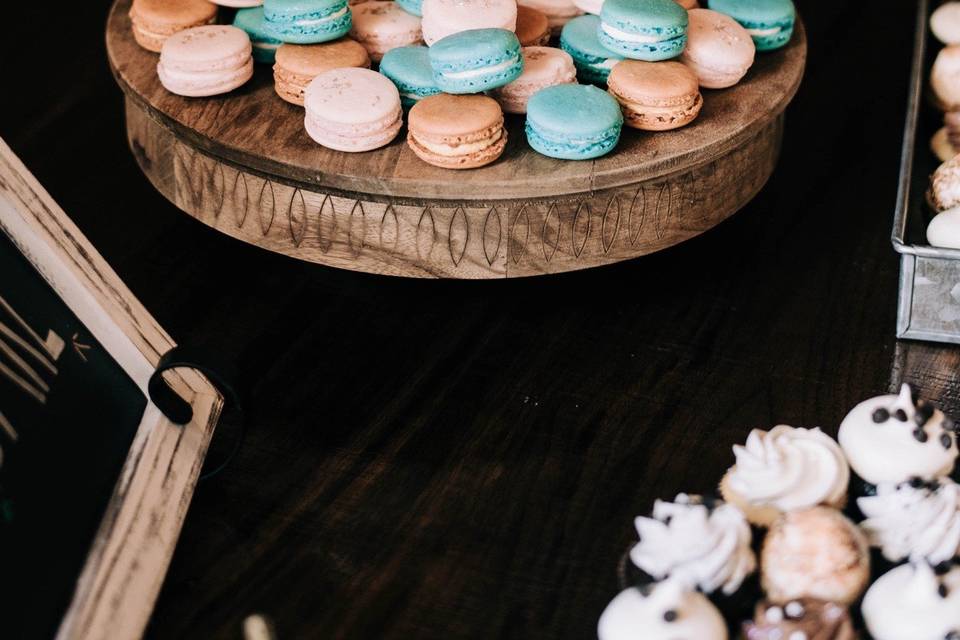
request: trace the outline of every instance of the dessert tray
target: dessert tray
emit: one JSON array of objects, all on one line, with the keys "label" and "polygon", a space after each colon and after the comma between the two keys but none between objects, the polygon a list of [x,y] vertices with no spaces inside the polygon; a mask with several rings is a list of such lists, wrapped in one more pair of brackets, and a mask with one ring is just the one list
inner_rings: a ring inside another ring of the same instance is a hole
[{"label": "dessert tray", "polygon": [[419,160],[405,144],[405,131],[389,146],[371,152],[351,154],[328,150],[314,143],[303,131],[303,111],[275,96],[271,68],[259,64],[252,82],[225,96],[202,99],[173,96],[162,87],[156,75],[157,55],[139,48],[132,37],[128,15],[130,0],[116,0],[108,18],[106,41],[110,66],[125,96],[128,141],[138,164],[157,190],[186,213],[223,233],[274,252],[334,267],[396,276],[486,279],[529,276],[582,269],[622,261],[668,248],[714,227],[749,202],[767,181],[777,163],[784,126],[784,111],[800,85],[806,58],[806,34],[799,19],[791,43],[778,51],[761,54],[743,81],[729,89],[705,92],[704,106],[697,120],[678,131],[652,133],[626,130],[616,151],[595,161],[561,161],[539,155],[525,144],[522,116],[507,116],[508,145],[502,159],[487,167],[460,172],[432,167]]}]

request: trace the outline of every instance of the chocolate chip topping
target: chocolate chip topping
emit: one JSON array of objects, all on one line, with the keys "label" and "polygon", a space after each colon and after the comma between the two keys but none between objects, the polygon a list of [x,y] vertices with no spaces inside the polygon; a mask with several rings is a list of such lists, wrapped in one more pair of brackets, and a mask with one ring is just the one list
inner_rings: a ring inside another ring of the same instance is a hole
[{"label": "chocolate chip topping", "polygon": [[654,584],[643,584],[638,587],[640,594],[644,597],[649,597],[652,593],[654,589]]},{"label": "chocolate chip topping", "polygon": [[946,634],[944,640],[960,640],[960,630],[952,630]]},{"label": "chocolate chip topping", "polygon": [[941,576],[947,574],[951,569],[951,561],[944,561],[932,567],[936,575]]},{"label": "chocolate chip topping", "polygon": [[911,476],[908,481],[909,486],[914,489],[919,489],[923,488],[926,484],[924,479],[918,476]]},{"label": "chocolate chip topping", "polygon": [[873,421],[878,424],[885,422],[889,419],[890,415],[888,410],[884,408],[878,408],[873,412],[872,417]]},{"label": "chocolate chip topping", "polygon": [[940,442],[943,447],[948,450],[953,446],[953,440],[950,434],[945,432],[940,435]]},{"label": "chocolate chip topping", "polygon": [[935,411],[935,407],[929,403],[921,402],[917,407],[914,418],[916,423],[922,426],[932,417]]},{"label": "chocolate chip topping", "polygon": [[677,620],[678,616],[678,611],[670,609],[663,613],[663,618],[665,622],[671,623]]},{"label": "chocolate chip topping", "polygon": [[918,428],[913,431],[913,436],[919,443],[924,443],[928,440],[928,436],[926,432],[923,428]]},{"label": "chocolate chip topping", "polygon": [[955,421],[948,417],[944,417],[942,423],[942,427],[947,431],[956,431],[957,427]]},{"label": "chocolate chip topping", "polygon": [[949,594],[949,590],[947,586],[941,583],[938,587],[938,595],[942,598],[947,598]]},{"label": "chocolate chip topping", "polygon": [[901,422],[906,422],[908,419],[906,412],[902,409],[897,409],[893,415],[895,419]]}]

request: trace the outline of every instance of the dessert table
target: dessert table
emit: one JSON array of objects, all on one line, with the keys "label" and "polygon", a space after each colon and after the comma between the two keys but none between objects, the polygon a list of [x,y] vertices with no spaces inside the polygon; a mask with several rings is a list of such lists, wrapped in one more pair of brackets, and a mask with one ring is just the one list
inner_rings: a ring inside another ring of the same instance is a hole
[{"label": "dessert table", "polygon": [[[113,80],[102,35],[111,1],[96,0],[68,19],[36,4],[11,7],[17,24],[44,21],[46,38],[8,37],[1,46],[11,61],[58,52],[57,82],[20,63],[4,69],[19,97],[5,104],[0,133],[143,303],[179,343],[201,345],[234,358],[247,382],[247,434],[239,454],[224,471],[199,485],[146,637],[150,638],[239,638],[245,617],[256,612],[270,619],[278,638],[591,638],[601,611],[618,590],[616,565],[635,536],[632,517],[648,511],[654,499],[711,490],[733,460],[730,446],[756,427],[821,425],[830,435],[853,404],[908,382],[955,414],[960,413],[960,349],[895,340],[898,262],[890,240],[915,11],[908,3],[798,2],[809,46],[805,79],[787,113],[779,164],[754,200],[709,233],[657,253],[605,267],[539,278],[481,282],[389,278],[303,262],[237,241],[184,214],[149,184],[127,146],[123,95]],[[230,450],[236,431],[226,422],[215,437],[211,457]],[[883,32],[883,42],[862,37]]]}]

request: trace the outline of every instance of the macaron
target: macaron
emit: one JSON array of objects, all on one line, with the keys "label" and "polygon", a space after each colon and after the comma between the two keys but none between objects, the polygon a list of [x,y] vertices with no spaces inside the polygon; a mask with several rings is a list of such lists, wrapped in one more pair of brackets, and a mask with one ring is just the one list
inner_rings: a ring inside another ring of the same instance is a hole
[{"label": "macaron", "polygon": [[395,0],[399,6],[409,13],[418,17],[422,17],[422,0]]},{"label": "macaron", "polygon": [[347,34],[351,26],[351,11],[346,0],[265,0],[264,7],[265,23],[275,38],[289,43],[306,44],[325,42],[339,38]]},{"label": "macaron", "polygon": [[399,93],[391,81],[384,76],[369,69],[355,68],[341,68],[324,72],[312,80],[306,89],[304,99],[306,132],[316,143],[331,149],[349,152],[360,152],[372,150],[386,145],[396,137],[402,125],[402,111]]},{"label": "macaron", "polygon": [[517,12],[517,0],[423,0],[421,9],[423,38],[426,44],[430,46],[449,35],[462,31],[487,28],[498,28],[513,32],[516,30]]},{"label": "macaron", "polygon": [[163,45],[157,69],[161,83],[170,93],[191,97],[204,97],[226,93],[246,83],[253,75],[252,45],[244,30],[228,25],[205,25],[181,31],[166,39]]},{"label": "macaron", "polygon": [[698,8],[700,6],[697,0],[675,0],[680,6],[687,10]]},{"label": "macaron", "polygon": [[588,14],[599,15],[602,11],[603,0],[573,0],[574,4],[583,12]]},{"label": "macaron", "polygon": [[741,25],[732,18],[724,14],[707,9],[693,9],[687,12],[689,19],[687,44],[679,59],[694,71],[701,87],[715,89],[726,88],[734,85],[742,79],[754,62],[755,46],[751,37]]},{"label": "macaron", "polygon": [[217,15],[217,6],[206,0],[134,0],[129,13],[134,39],[144,49],[160,53],[165,39],[182,30],[215,22]]},{"label": "macaron", "polygon": [[252,44],[254,61],[267,64],[274,64],[276,51],[283,42],[273,37],[271,32],[266,29],[262,6],[253,8],[242,8],[238,10],[234,18],[233,25],[246,32]]},{"label": "macaron", "polygon": [[703,104],[696,75],[685,65],[677,61],[652,62],[625,60],[614,67],[608,79],[608,91],[619,103],[627,125],[634,128],[651,131],[661,131],[674,129],[687,125],[697,117]]},{"label": "macaron", "polygon": [[565,25],[561,33],[560,46],[563,50],[570,54],[577,69],[580,81],[585,83],[606,84],[608,75],[613,67],[624,57],[609,50],[600,43],[598,32],[600,18],[595,15],[585,15],[572,20]]},{"label": "macaron", "polygon": [[393,82],[400,94],[403,106],[408,108],[424,98],[440,93],[440,89],[435,82],[430,64],[428,47],[422,46],[406,46],[392,49],[385,54],[379,65],[379,71]]},{"label": "macaron", "polygon": [[368,53],[362,45],[348,38],[344,38],[333,42],[307,45],[284,44],[277,50],[274,71],[275,92],[282,98],[295,105],[303,106],[305,89],[314,78],[324,72],[333,69],[350,67],[369,68],[371,64]]},{"label": "macaron", "polygon": [[503,29],[488,28],[463,31],[443,38],[429,48],[429,59],[437,85],[443,92],[455,94],[478,93],[507,84],[517,79],[523,71],[523,59],[519,42],[514,32]]},{"label": "macaron", "polygon": [[439,94],[422,99],[410,110],[407,142],[415,154],[429,164],[447,169],[466,169],[480,167],[491,163],[501,156],[506,146],[507,138],[502,111],[496,101],[483,95],[459,95]]},{"label": "macaron", "polygon": [[238,8],[236,9],[258,7],[263,5],[263,0],[212,0],[216,5],[232,8]]},{"label": "macaron", "polygon": [[942,43],[946,45],[953,44],[960,44],[960,2],[954,1],[945,2],[934,10],[930,17],[929,24],[931,30],[935,37]]},{"label": "macaron", "polygon": [[946,162],[957,156],[958,150],[951,140],[947,127],[940,127],[931,138],[930,145],[931,150],[941,163]]},{"label": "macaron", "polygon": [[540,11],[547,16],[552,35],[559,35],[563,26],[573,18],[583,14],[582,10],[571,0],[518,0],[518,5],[535,9]]},{"label": "macaron", "polygon": [[365,47],[373,61],[379,62],[385,53],[396,47],[422,43],[421,19],[405,11],[394,0],[370,0],[353,8],[352,24],[350,36]]},{"label": "macaron", "polygon": [[547,16],[541,11],[525,6],[518,5],[517,10],[516,35],[522,46],[544,46],[548,44],[551,37],[551,32]]},{"label": "macaron", "polygon": [[709,0],[708,8],[729,15],[744,27],[754,40],[757,51],[768,51],[780,48],[787,44],[792,36],[795,20],[795,8],[792,0]]},{"label": "macaron", "polygon": [[558,159],[579,160],[597,158],[611,151],[617,144],[621,134],[623,119],[619,104],[610,94],[592,85],[565,84],[546,88],[533,95],[527,105],[526,137],[531,147],[541,154]]},{"label": "macaron", "polygon": [[600,16],[598,35],[603,46],[627,58],[651,61],[670,59],[680,55],[685,45],[688,20],[686,10],[672,0],[605,0]]},{"label": "macaron", "polygon": [[493,90],[490,95],[499,102],[504,112],[520,114],[526,113],[527,102],[532,95],[546,87],[576,82],[576,69],[569,54],[560,49],[540,46],[524,47],[522,51],[524,62],[523,73],[513,82]]}]

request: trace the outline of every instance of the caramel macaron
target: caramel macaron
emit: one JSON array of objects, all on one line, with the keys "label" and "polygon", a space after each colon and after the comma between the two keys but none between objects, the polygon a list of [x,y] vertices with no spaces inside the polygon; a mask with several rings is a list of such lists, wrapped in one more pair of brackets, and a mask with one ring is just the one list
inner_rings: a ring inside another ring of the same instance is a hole
[{"label": "caramel macaron", "polygon": [[517,10],[516,35],[522,46],[547,46],[551,36],[551,30],[548,18],[542,11],[526,6],[518,5]]},{"label": "caramel macaron", "polygon": [[634,128],[652,131],[661,131],[674,129],[687,125],[696,118],[700,111],[703,103],[696,74],[686,66],[676,61],[650,62],[634,60],[625,60],[616,64],[608,77],[608,91],[619,103],[627,125]]},{"label": "caramel macaron", "polygon": [[464,95],[439,94],[422,99],[409,111],[407,143],[415,154],[429,164],[446,169],[467,169],[479,167],[492,163],[501,156],[506,146],[507,138],[502,110],[498,103],[492,98],[478,94]]},{"label": "caramel macaron", "polygon": [[206,0],[134,0],[129,13],[133,34],[136,41],[143,48],[159,54],[166,39],[178,32],[189,28],[215,23],[217,15],[218,6]]},{"label": "caramel macaron", "polygon": [[304,93],[307,86],[315,77],[331,69],[353,67],[370,69],[371,62],[367,51],[363,45],[350,39],[344,38],[333,42],[307,45],[284,44],[277,50],[274,68],[275,91],[282,99],[299,106],[304,106]]}]

